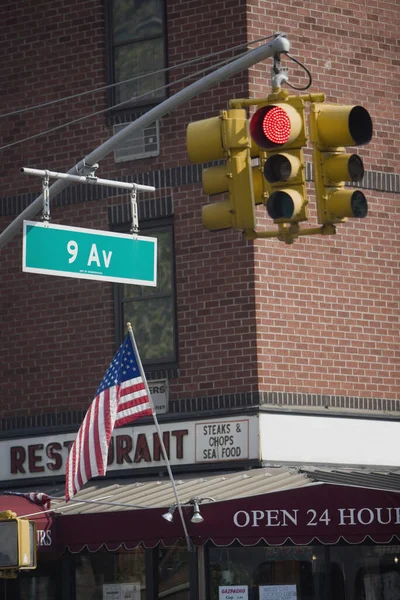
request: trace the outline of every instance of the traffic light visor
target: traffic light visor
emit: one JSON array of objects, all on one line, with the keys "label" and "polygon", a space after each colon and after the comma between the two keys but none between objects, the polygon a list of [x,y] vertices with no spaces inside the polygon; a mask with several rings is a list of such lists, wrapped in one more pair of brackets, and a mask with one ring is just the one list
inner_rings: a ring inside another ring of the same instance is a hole
[{"label": "traffic light visor", "polygon": [[336,218],[342,219],[343,218],[365,218],[368,213],[368,204],[365,195],[359,190],[352,191],[350,190],[343,189],[335,191],[328,196],[326,208],[328,212]]},{"label": "traffic light visor", "polygon": [[250,132],[253,139],[260,148],[269,149],[278,148],[290,143],[296,139],[300,132],[302,123],[299,113],[290,105],[267,105],[257,110],[250,122]]},{"label": "traffic light visor", "polygon": [[213,117],[201,121],[189,123],[187,130],[186,138],[188,155],[191,162],[200,163],[221,159],[224,157],[224,150],[221,132],[221,121],[220,117]]},{"label": "traffic light visor", "polygon": [[231,206],[228,200],[204,205],[202,208],[202,221],[204,228],[210,231],[217,231],[232,228],[232,221]]},{"label": "traffic light visor", "polygon": [[303,204],[303,199],[300,193],[296,190],[279,190],[272,193],[268,198],[266,206],[268,214],[273,220],[283,219],[288,220],[293,218],[300,214]]},{"label": "traffic light visor", "polygon": [[372,139],[373,129],[371,117],[366,109],[361,106],[356,106],[328,104],[316,104],[316,115],[317,137],[320,150],[345,146],[356,146],[367,144]]},{"label": "traffic light visor", "polygon": [[333,153],[325,159],[325,170],[328,181],[336,182],[347,181],[361,181],[364,175],[364,168],[362,160],[357,154],[344,154],[346,153],[339,154]]},{"label": "traffic light visor", "polygon": [[296,177],[301,167],[300,160],[294,155],[286,153],[277,153],[279,154],[274,154],[268,158],[264,165],[264,176],[269,183],[275,183],[281,181],[288,181]]}]

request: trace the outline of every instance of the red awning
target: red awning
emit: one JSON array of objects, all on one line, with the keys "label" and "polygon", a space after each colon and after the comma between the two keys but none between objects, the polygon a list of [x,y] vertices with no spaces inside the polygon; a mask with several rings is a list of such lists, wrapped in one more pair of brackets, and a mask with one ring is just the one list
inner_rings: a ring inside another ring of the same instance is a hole
[{"label": "red awning", "polygon": [[0,512],[10,510],[16,513],[20,517],[26,517],[30,520],[35,521],[37,529],[37,535],[38,551],[44,550],[51,551],[54,546],[54,539],[52,528],[53,521],[50,512],[38,504],[22,496],[14,495],[0,495]]},{"label": "red awning", "polygon": [[[334,544],[342,540],[354,544],[369,539],[377,543],[389,543],[393,537],[400,539],[400,493],[372,489],[326,484],[316,484],[310,486],[214,503],[205,503],[200,506],[203,523],[193,524],[190,520],[193,514],[193,507],[183,507],[189,534],[195,544],[200,546],[209,541],[217,545],[230,545],[236,541],[243,545],[254,545],[261,541],[271,545],[280,545],[289,542],[299,545],[311,544],[315,539],[324,544]],[[78,552],[86,547],[92,552],[104,547],[112,551],[123,545],[129,549],[141,544],[147,547],[153,547],[159,543],[170,545],[184,538],[178,512],[176,510],[172,524],[161,517],[167,508],[146,509],[59,516],[57,533],[61,549],[68,546],[71,551]]]}]

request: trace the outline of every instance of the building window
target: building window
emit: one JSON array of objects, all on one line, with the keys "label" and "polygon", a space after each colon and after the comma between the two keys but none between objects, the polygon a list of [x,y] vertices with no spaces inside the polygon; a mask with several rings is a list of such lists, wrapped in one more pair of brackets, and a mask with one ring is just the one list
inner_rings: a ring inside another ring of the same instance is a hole
[{"label": "building window", "polygon": [[121,548],[114,552],[103,550],[94,553],[86,552],[78,554],[75,558],[75,600],[80,600],[114,598],[136,598],[145,600],[146,592],[145,549],[126,550]]},{"label": "building window", "polygon": [[109,96],[109,103],[113,106],[122,102],[128,101],[124,108],[149,105],[162,101],[166,96],[166,75],[164,70],[166,65],[165,34],[165,13],[164,0],[107,0],[107,28],[108,60],[108,72],[110,83],[116,83],[137,77],[134,81],[111,88]]},{"label": "building window", "polygon": [[165,548],[158,546],[158,598],[166,598],[169,600],[190,600],[191,597],[197,597],[195,590],[190,591],[190,556],[187,547],[183,544],[178,544],[174,547]]},{"label": "building window", "polygon": [[366,541],[361,544],[324,545],[320,544],[306,546],[286,545],[277,547],[262,545],[250,547],[241,547],[209,548],[209,569],[208,578],[210,589],[208,597],[212,600],[219,600],[221,587],[228,593],[230,588],[247,586],[247,597],[252,600],[261,600],[283,598],[302,600],[320,600],[321,598],[333,600],[398,600],[400,596],[400,545],[386,545],[378,546]]},{"label": "building window", "polygon": [[176,367],[177,357],[174,270],[173,232],[172,223],[144,229],[141,225],[140,234],[158,238],[157,277],[157,287],[121,284],[117,287],[117,316],[119,340],[125,335],[127,322],[131,323],[142,362],[148,371],[166,368]]},{"label": "building window", "polygon": [[323,592],[325,561],[324,547],[317,546],[295,546],[271,547],[246,547],[210,548],[209,557],[210,572],[209,576],[211,600],[217,600],[220,596],[219,592],[221,588],[232,586],[247,586],[248,599],[259,600],[269,598],[295,598],[299,600],[314,600],[327,597]]}]

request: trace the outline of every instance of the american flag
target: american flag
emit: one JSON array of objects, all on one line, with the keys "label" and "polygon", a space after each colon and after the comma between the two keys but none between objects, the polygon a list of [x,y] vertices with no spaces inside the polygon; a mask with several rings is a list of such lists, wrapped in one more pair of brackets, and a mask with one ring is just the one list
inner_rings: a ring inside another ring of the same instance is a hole
[{"label": "american flag", "polygon": [[106,470],[109,444],[114,427],[125,425],[141,417],[152,414],[151,401],[147,394],[145,383],[141,375],[138,363],[138,358],[135,354],[130,336],[128,334],[107,370],[82,423],[75,441],[71,448],[66,467],[66,501],[70,500],[83,486],[91,478],[104,475]]},{"label": "american flag", "polygon": [[4,491],[3,494],[6,495],[11,495],[23,497],[35,503],[40,506],[49,511],[52,498],[48,495],[42,492],[35,492],[27,493],[8,491]]}]

